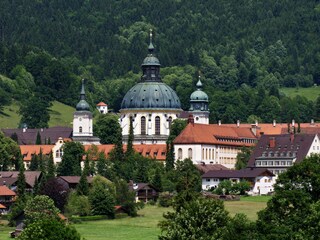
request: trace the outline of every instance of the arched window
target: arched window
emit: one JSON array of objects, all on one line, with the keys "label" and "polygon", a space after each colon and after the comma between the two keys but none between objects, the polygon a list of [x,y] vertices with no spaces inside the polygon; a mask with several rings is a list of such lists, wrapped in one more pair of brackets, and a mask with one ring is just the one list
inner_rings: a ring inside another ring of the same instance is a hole
[{"label": "arched window", "polygon": [[192,159],[192,149],[190,147],[188,150],[188,158]]},{"label": "arched window", "polygon": [[79,133],[82,133],[82,129],[83,130],[81,125],[79,128]]},{"label": "arched window", "polygon": [[172,118],[171,115],[168,119],[168,121],[169,125],[168,123],[169,129],[171,129],[172,122]]},{"label": "arched window", "polygon": [[208,158],[208,149],[206,149],[206,161]]},{"label": "arched window", "polygon": [[155,135],[160,135],[160,118],[161,117],[157,116],[155,118]]},{"label": "arched window", "polygon": [[182,149],[180,147],[178,150],[178,159],[182,159]]},{"label": "arched window", "polygon": [[211,159],[211,149],[209,149],[209,159]]},{"label": "arched window", "polygon": [[141,118],[141,135],[146,135],[146,119],[143,115]]}]

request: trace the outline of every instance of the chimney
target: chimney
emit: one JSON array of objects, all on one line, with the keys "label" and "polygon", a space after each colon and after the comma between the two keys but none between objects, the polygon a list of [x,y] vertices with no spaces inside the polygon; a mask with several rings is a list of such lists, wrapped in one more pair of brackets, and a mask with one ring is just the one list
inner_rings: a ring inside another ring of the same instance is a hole
[{"label": "chimney", "polygon": [[6,181],[3,181],[3,185],[6,186]]},{"label": "chimney", "polygon": [[251,125],[251,130],[254,135],[257,136],[257,126],[254,124]]},{"label": "chimney", "polygon": [[194,119],[192,114],[189,114],[188,121],[188,123],[190,123],[194,125]]},{"label": "chimney", "polygon": [[258,120],[255,120],[255,125],[258,126]]},{"label": "chimney", "polygon": [[241,126],[240,125],[240,120],[237,120],[237,127]]},{"label": "chimney", "polygon": [[292,127],[296,126],[295,125],[295,121],[296,120],[292,119]]},{"label": "chimney", "polygon": [[273,127],[276,127],[276,120],[274,118],[273,123]]},{"label": "chimney", "polygon": [[293,143],[294,141],[294,133],[292,131],[290,134],[290,142]]},{"label": "chimney", "polygon": [[221,126],[221,120],[219,120],[218,123],[219,126]]},{"label": "chimney", "polygon": [[269,140],[269,146],[270,148],[274,148],[276,146],[276,142],[275,137],[270,137]]},{"label": "chimney", "polygon": [[314,125],[314,119],[311,119],[311,125]]}]

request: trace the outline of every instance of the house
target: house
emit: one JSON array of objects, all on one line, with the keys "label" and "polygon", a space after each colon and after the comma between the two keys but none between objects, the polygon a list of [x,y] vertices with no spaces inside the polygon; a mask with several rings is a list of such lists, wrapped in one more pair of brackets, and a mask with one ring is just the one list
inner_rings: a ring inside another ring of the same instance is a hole
[{"label": "house", "polygon": [[[19,172],[17,171],[0,171],[0,186],[6,186],[12,190],[15,191],[16,189],[18,178]],[[36,182],[40,182],[42,177],[42,175],[41,171],[26,171],[24,172],[25,176],[26,186],[26,191],[28,192],[32,192]]]},{"label": "house", "polygon": [[[77,185],[79,184],[80,180],[81,177],[79,176],[61,176],[57,177],[58,180],[65,184],[67,184],[70,189],[76,189]],[[90,185],[92,183],[93,177],[89,176],[87,177],[87,181]]]},{"label": "house", "polygon": [[214,170],[218,171],[221,170],[230,170],[224,166],[220,164],[207,164],[203,163],[201,164],[197,164],[195,165],[197,169],[198,169],[201,174],[201,175],[209,171]]},{"label": "house", "polygon": [[151,184],[147,183],[134,183],[131,181],[130,180],[129,186],[129,190],[137,192],[136,193],[136,202],[141,201],[146,203],[151,200],[156,201],[158,197],[158,190],[154,188]]},{"label": "house", "polygon": [[16,193],[8,188],[9,187],[2,185],[4,186],[0,186],[0,204],[4,206],[5,208],[6,209],[1,209],[2,214],[3,213],[8,211],[11,205],[15,202],[16,198]]},{"label": "house", "polygon": [[19,145],[32,145],[36,144],[36,141],[38,133],[40,134],[41,138],[41,142],[44,144],[48,144],[57,142],[59,138],[71,138],[72,134],[72,128],[68,127],[65,127],[57,126],[55,127],[48,128],[34,129],[23,128],[13,129],[1,129],[5,136],[9,137],[13,137],[15,134],[17,137],[17,141]]},{"label": "house", "polygon": [[185,129],[178,135],[174,141],[175,160],[190,158],[194,164],[220,164],[228,168],[234,168],[236,161],[237,154],[240,152],[242,147],[251,147],[255,145],[257,141],[257,137],[252,132],[249,128],[225,127],[213,124],[195,124],[191,118]]},{"label": "house", "polygon": [[273,174],[277,175],[283,172],[288,168],[294,164],[301,162],[304,158],[309,156],[313,153],[320,153],[320,140],[318,134],[296,134],[290,133],[292,134],[268,135],[262,135],[253,152],[249,160],[248,165],[249,167],[262,168],[268,168]]},{"label": "house", "polygon": [[256,194],[267,194],[273,191],[273,186],[275,182],[275,176],[272,172],[265,168],[245,168],[247,169],[235,170],[226,170],[210,171],[202,175],[202,189],[207,190],[212,188],[216,188],[219,184],[221,182],[225,180],[229,180],[235,183],[239,182],[244,180],[249,182],[251,185],[251,191]]},{"label": "house", "polygon": [[97,110],[102,114],[104,114],[108,113],[108,106],[107,104],[103,102],[99,102],[96,106]]}]

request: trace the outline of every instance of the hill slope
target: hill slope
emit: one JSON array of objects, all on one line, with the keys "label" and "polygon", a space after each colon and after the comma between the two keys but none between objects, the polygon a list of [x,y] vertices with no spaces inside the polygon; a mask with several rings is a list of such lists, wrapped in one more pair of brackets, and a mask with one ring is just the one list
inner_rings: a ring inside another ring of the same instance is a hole
[{"label": "hill slope", "polygon": [[[59,102],[55,101],[54,101],[52,106],[50,109],[50,116],[49,127],[56,126],[65,126],[72,127],[73,113],[75,109],[69,106]],[[5,106],[3,110],[3,113],[0,114],[0,128],[17,128],[19,124],[20,118],[21,118],[18,112],[19,112],[19,103],[15,101],[9,106]]]}]

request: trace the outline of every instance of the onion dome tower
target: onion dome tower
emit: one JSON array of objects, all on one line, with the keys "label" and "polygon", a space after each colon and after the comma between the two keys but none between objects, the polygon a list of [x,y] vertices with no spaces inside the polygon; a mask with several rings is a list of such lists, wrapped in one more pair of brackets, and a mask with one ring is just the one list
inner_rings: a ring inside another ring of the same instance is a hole
[{"label": "onion dome tower", "polygon": [[74,112],[73,123],[73,137],[72,137],[74,141],[80,142],[83,144],[100,144],[100,139],[96,137],[93,136],[93,127],[92,114],[90,110],[90,107],[85,98],[84,80],[82,80],[82,85],[80,95],[80,100],[76,106],[76,111]]},{"label": "onion dome tower", "polygon": [[141,66],[143,74],[140,81],[127,92],[122,101],[120,113],[121,113],[120,122],[122,128],[123,142],[127,141],[129,132],[130,120],[133,120],[134,134],[134,144],[164,144],[169,136],[169,131],[171,123],[182,111],[180,101],[174,90],[164,83],[162,82],[160,74],[160,63],[154,52],[155,50],[152,41],[152,31],[150,31],[150,41],[148,49],[149,53],[143,62]]},{"label": "onion dome tower", "polygon": [[209,124],[209,117],[208,100],[208,96],[202,89],[203,86],[199,75],[199,79],[196,85],[197,89],[197,90],[192,93],[190,97],[190,106],[189,113],[191,113],[194,117],[194,122],[196,123],[205,124]]}]

